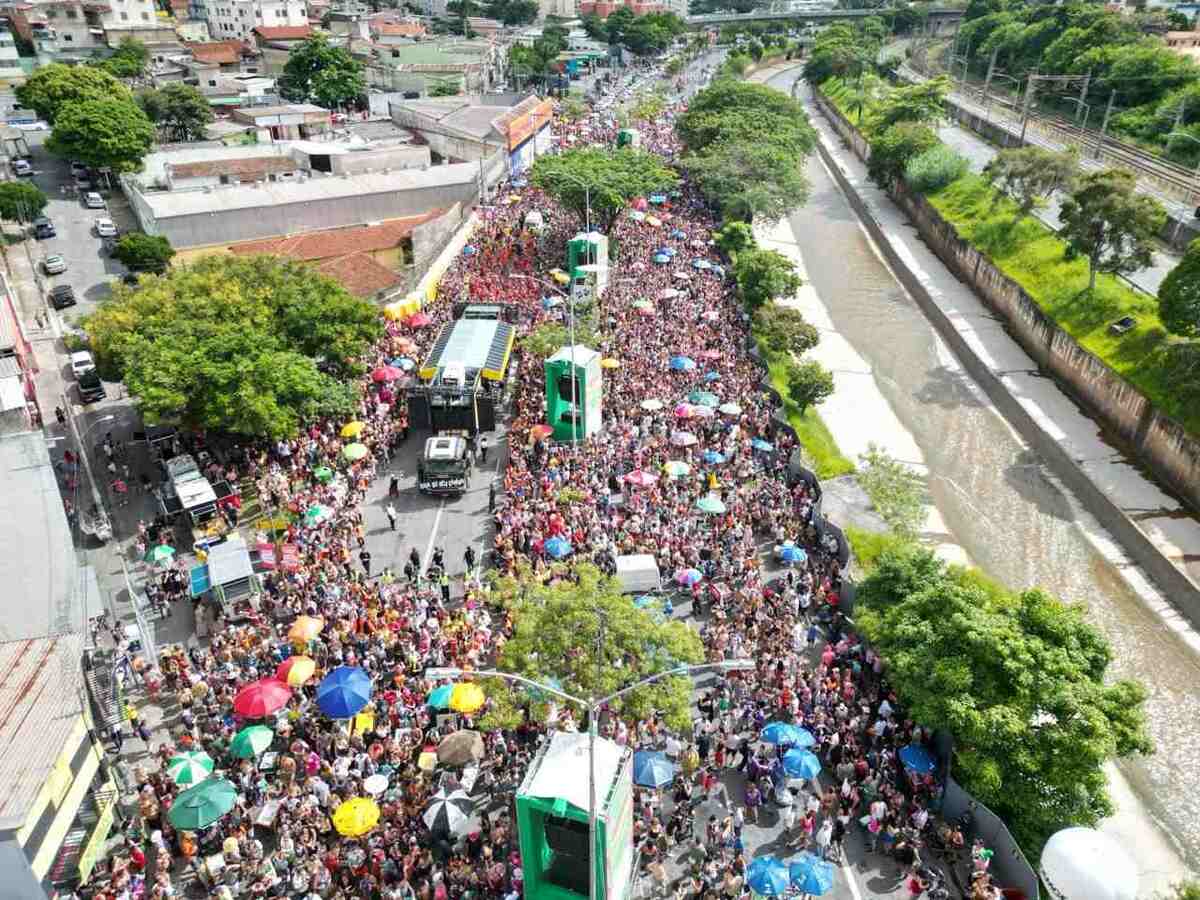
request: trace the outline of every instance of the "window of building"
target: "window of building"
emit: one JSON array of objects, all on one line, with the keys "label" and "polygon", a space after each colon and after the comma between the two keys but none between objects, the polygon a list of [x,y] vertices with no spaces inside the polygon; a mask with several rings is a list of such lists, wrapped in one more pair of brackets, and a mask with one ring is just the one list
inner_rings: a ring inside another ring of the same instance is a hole
[{"label": "window of building", "polygon": [[120,16],[122,21],[128,21],[128,13],[124,12],[121,12]]},{"label": "window of building", "polygon": [[149,21],[150,17],[148,13],[144,12],[141,15],[142,22],[143,21]]},{"label": "window of building", "polygon": [[57,18],[57,10],[51,7],[45,8],[45,15],[47,19],[53,19]]},{"label": "window of building", "polygon": [[211,87],[215,87],[217,83],[215,80],[209,80],[208,82],[208,86]]}]

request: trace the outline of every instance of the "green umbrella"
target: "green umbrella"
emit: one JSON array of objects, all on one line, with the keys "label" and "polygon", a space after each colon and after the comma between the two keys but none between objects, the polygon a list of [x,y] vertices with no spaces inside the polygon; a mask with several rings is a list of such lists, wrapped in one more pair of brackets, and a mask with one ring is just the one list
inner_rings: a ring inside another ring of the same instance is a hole
[{"label": "green umbrella", "polygon": [[305,525],[311,526],[319,524],[329,518],[333,512],[332,508],[319,504],[314,504],[307,509],[304,515],[304,519]]},{"label": "green umbrella", "polygon": [[351,443],[343,448],[343,455],[347,460],[354,461],[361,459],[369,453],[369,449],[363,443]]},{"label": "green umbrella", "polygon": [[713,514],[723,514],[726,510],[726,506],[717,496],[710,494],[697,501],[696,507],[703,512]]},{"label": "green umbrella", "polygon": [[178,785],[191,785],[199,783],[210,776],[214,767],[214,762],[208,754],[202,751],[187,751],[172,757],[167,764],[167,773]]},{"label": "green umbrella", "polygon": [[326,466],[322,466],[315,469],[313,473],[316,478],[323,483],[327,483],[333,480],[334,474],[333,470]]},{"label": "green umbrella", "polygon": [[672,478],[685,476],[689,474],[691,470],[690,465],[685,462],[677,460],[673,460],[664,464],[663,469]]},{"label": "green umbrella", "polygon": [[274,733],[270,728],[260,725],[253,725],[244,728],[235,735],[230,744],[230,752],[237,758],[250,758],[265,752],[271,745],[274,739]]},{"label": "green umbrella", "polygon": [[716,408],[720,403],[720,399],[714,394],[710,392],[696,390],[689,394],[687,399],[692,404]]},{"label": "green umbrella", "polygon": [[237,798],[237,789],[230,781],[223,779],[209,778],[180,793],[173,802],[168,813],[169,820],[177,829],[192,831],[202,828],[216,821],[232,809]]},{"label": "green umbrella", "polygon": [[166,545],[159,545],[151,549],[145,556],[145,561],[156,564],[168,562],[172,559],[176,552],[174,548]]}]

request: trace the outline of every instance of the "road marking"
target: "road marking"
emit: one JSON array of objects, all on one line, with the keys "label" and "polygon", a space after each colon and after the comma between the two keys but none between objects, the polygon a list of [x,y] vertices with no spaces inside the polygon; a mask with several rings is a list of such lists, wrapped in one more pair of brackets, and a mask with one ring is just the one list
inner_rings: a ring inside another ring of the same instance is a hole
[{"label": "road marking", "polygon": [[427,570],[434,548],[441,520],[446,504],[446,498],[443,498],[440,502],[433,526],[422,562],[419,575],[423,576]]}]

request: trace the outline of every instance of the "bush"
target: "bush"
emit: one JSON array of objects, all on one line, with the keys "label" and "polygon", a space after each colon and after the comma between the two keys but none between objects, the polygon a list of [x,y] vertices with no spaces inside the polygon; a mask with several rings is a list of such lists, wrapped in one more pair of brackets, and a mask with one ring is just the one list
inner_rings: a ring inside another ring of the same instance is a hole
[{"label": "bush", "polygon": [[939,145],[926,151],[909,161],[905,169],[905,180],[909,187],[921,194],[934,193],[960,178],[968,171],[968,160],[958,153],[945,145]]},{"label": "bush", "polygon": [[909,162],[929,150],[939,146],[940,142],[935,132],[926,125],[908,122],[902,122],[887,128],[882,134],[871,137],[868,170],[873,180],[882,187],[889,188],[902,177]]},{"label": "bush", "polygon": [[737,76],[743,75],[751,62],[750,58],[744,55],[735,54],[728,57],[724,65],[726,71],[730,74]]}]

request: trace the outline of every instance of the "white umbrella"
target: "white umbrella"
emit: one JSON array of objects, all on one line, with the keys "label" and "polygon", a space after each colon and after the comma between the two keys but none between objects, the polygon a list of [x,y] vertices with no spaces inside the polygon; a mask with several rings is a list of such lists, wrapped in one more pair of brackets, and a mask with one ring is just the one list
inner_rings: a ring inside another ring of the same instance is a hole
[{"label": "white umbrella", "polygon": [[470,818],[474,811],[474,803],[464,791],[458,790],[448,794],[443,787],[432,799],[431,803],[423,815],[423,820],[432,832],[442,831],[453,834],[462,834],[469,826]]},{"label": "white umbrella", "polygon": [[641,409],[651,412],[659,411],[663,409],[664,405],[659,399],[648,399],[641,402]]},{"label": "white umbrella", "polygon": [[693,433],[682,431],[676,431],[671,436],[671,444],[682,447],[691,446],[698,442],[698,438]]}]

